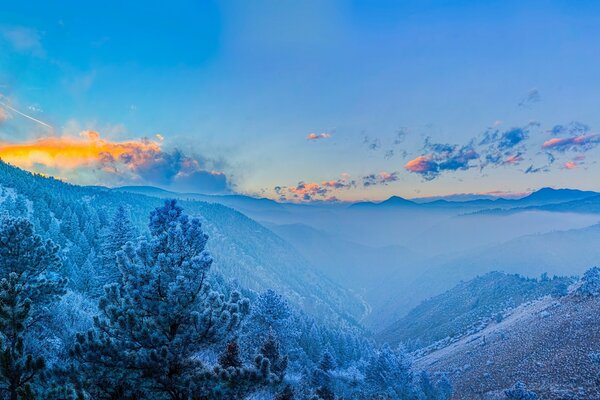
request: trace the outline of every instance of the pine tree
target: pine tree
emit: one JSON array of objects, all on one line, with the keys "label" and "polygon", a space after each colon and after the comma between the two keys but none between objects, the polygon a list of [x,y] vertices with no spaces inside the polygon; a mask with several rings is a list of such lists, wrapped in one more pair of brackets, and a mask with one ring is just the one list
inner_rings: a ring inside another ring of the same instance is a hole
[{"label": "pine tree", "polygon": [[288,355],[296,351],[298,338],[298,332],[293,322],[293,314],[287,301],[279,294],[273,290],[269,289],[259,295],[252,307],[252,311],[246,326],[246,334],[243,338],[242,343],[246,354],[252,356],[256,354],[256,349],[261,347],[267,338],[269,332],[272,332],[280,341],[280,346]]},{"label": "pine tree", "polygon": [[117,262],[122,275],[122,283],[108,285],[99,305],[101,314],[94,319],[95,328],[86,334],[80,334],[73,353],[79,360],[86,379],[87,391],[96,391],[100,388],[117,389],[99,395],[109,398],[133,399],[138,397],[177,400],[196,398],[212,393],[222,377],[208,369],[198,357],[199,353],[209,348],[211,344],[238,327],[242,316],[249,311],[249,302],[234,291],[227,300],[223,294],[210,289],[207,277],[213,258],[204,250],[208,237],[203,233],[199,219],[190,219],[173,200],[169,200],[151,213],[149,226],[151,241],[142,240],[135,246],[130,242],[117,255]]},{"label": "pine tree", "polygon": [[322,355],[317,367],[313,370],[311,382],[315,388],[315,392],[318,397],[324,400],[333,400],[335,397],[333,391],[333,378],[331,373],[336,367],[336,363],[332,354],[327,349]]},{"label": "pine tree", "polygon": [[270,329],[266,339],[261,347],[260,351],[255,360],[255,364],[257,368],[260,368],[264,359],[269,359],[270,372],[276,376],[279,383],[283,381],[288,364],[288,357],[280,355],[279,343],[275,337],[272,329]]},{"label": "pine tree", "polygon": [[0,385],[8,393],[10,400],[33,398],[36,384],[45,367],[45,360],[41,357],[31,353],[26,344],[27,337],[35,326],[41,322],[48,313],[48,306],[63,294],[66,281],[57,276],[56,271],[60,270],[61,264],[58,255],[58,247],[51,241],[44,242],[39,235],[35,235],[32,223],[25,219],[5,217],[0,223],[0,331],[2,335],[0,359]]},{"label": "pine tree", "polygon": [[128,210],[125,206],[120,205],[113,216],[108,227],[102,232],[99,258],[101,259],[102,270],[100,279],[102,284],[106,284],[110,283],[119,282],[121,278],[121,273],[118,268],[116,260],[116,253],[120,251],[129,242],[134,242],[136,238],[137,233],[130,219]]},{"label": "pine tree", "polygon": [[365,370],[365,381],[367,391],[372,394],[377,394],[386,395],[393,399],[414,399],[416,396],[411,367],[411,362],[407,355],[401,350],[395,351],[386,345],[370,358]]},{"label": "pine tree", "polygon": [[226,349],[219,358],[219,363],[220,367],[226,369],[230,367],[237,368],[242,368],[242,362],[240,356],[240,350],[236,340],[232,340],[227,344]]}]

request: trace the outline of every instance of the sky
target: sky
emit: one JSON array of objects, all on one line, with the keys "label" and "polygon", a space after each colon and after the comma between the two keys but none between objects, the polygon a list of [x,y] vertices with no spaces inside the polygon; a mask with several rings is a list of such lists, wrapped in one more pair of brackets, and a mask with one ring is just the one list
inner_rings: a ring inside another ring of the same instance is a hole
[{"label": "sky", "polygon": [[547,186],[600,190],[600,112],[600,3],[593,1],[309,1],[229,1],[113,2],[4,2],[0,19],[0,158],[12,164],[82,185],[151,185],[173,190],[206,193],[241,193],[297,202],[379,200],[394,195],[412,198],[460,193],[521,193]]}]

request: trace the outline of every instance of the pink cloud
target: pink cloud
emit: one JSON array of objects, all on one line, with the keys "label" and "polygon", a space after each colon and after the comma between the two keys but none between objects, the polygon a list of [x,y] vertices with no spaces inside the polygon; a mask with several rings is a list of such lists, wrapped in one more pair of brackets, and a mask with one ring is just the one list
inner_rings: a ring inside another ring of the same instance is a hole
[{"label": "pink cloud", "polygon": [[331,134],[329,133],[322,133],[318,134],[314,133],[309,133],[306,138],[308,140],[313,141],[322,139],[326,139],[331,137]]}]

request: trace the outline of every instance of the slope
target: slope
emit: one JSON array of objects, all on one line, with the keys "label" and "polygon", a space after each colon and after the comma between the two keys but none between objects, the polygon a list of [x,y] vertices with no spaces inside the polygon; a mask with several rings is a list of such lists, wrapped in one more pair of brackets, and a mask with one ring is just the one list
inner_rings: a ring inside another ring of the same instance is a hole
[{"label": "slope", "polygon": [[[289,244],[266,228],[242,214],[222,205],[195,201],[183,201],[182,205],[189,214],[200,216],[210,237],[208,247],[215,259],[214,269],[227,279],[239,282],[243,287],[257,291],[275,288],[307,312],[323,319],[334,318],[352,321],[361,317],[365,310],[362,302],[351,293],[320,274]],[[87,237],[86,226],[90,224],[103,225],[122,203],[129,207],[132,219],[139,228],[145,229],[149,211],[163,203],[161,199],[96,187],[82,187],[65,183],[55,179],[31,174],[0,161],[0,186],[10,188],[26,199],[31,209],[31,217],[40,231],[48,236],[53,236],[56,230],[68,239],[62,244],[65,251],[76,247],[79,251],[88,251],[94,239]]]},{"label": "slope", "polygon": [[569,296],[558,299],[547,297],[520,307],[504,320],[449,346],[429,354],[417,360],[415,365],[433,372],[445,371],[456,389],[455,399],[503,399],[502,390],[521,380],[542,399],[599,399],[600,395],[596,381],[598,370],[588,355],[600,351],[600,319],[596,318],[600,310],[600,298]]}]

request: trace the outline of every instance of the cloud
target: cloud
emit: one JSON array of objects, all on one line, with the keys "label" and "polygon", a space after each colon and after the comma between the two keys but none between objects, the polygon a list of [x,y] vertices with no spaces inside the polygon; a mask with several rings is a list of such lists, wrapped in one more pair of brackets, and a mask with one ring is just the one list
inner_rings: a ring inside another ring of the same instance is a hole
[{"label": "cloud", "polygon": [[101,179],[112,182],[153,184],[178,190],[182,189],[208,193],[230,191],[226,176],[222,172],[212,171],[206,168],[209,163],[205,160],[187,155],[176,149],[169,152],[162,150],[161,143],[146,138],[138,140],[116,142],[101,138],[96,131],[83,131],[79,137],[67,136],[51,136],[24,143],[16,143],[0,142],[0,158],[11,164],[38,172],[53,172],[60,175],[77,176],[85,172],[101,173]]},{"label": "cloud", "polygon": [[483,159],[481,165],[482,169],[491,165],[497,166],[502,165],[517,165],[524,160],[523,155],[527,150],[526,142],[530,136],[530,128],[539,126],[538,122],[533,122],[521,127],[513,127],[507,130],[489,129],[484,133],[482,138],[479,143],[480,151],[483,155]]},{"label": "cloud", "polygon": [[376,151],[374,150],[379,150],[381,147],[381,143],[379,139],[375,138],[371,139],[369,136],[365,135],[363,139],[363,144],[365,144],[369,150]]},{"label": "cloud", "polygon": [[33,29],[22,27],[5,27],[0,30],[1,36],[17,51],[23,53],[28,53],[42,58],[45,54],[44,48],[41,43],[39,32]]},{"label": "cloud", "polygon": [[550,129],[546,132],[555,136],[566,135],[566,134],[574,136],[582,135],[587,133],[590,131],[590,127],[586,124],[577,121],[573,121],[568,124],[564,125],[561,124],[555,125]]},{"label": "cloud", "polygon": [[300,181],[296,186],[289,187],[287,186],[275,186],[274,191],[279,197],[279,201],[313,201],[317,200],[324,201],[337,201],[337,198],[331,193],[342,190],[347,190],[356,186],[356,182],[354,180],[350,180],[348,176],[342,176],[342,178],[335,180],[324,181],[320,183]]},{"label": "cloud", "polygon": [[472,161],[479,159],[480,156],[471,144],[463,146],[446,144],[432,143],[427,138],[425,148],[429,153],[415,158],[406,163],[404,167],[408,171],[422,175],[423,179],[430,180],[435,179],[442,171],[449,171],[466,170],[473,167]]},{"label": "cloud", "polygon": [[600,143],[600,134],[591,134],[589,135],[582,135],[560,138],[553,138],[544,142],[542,146],[543,149],[552,150],[563,152],[569,150],[586,151],[595,147]]},{"label": "cloud", "polygon": [[568,161],[564,163],[564,168],[570,170],[575,169],[577,167],[577,163],[573,161]]},{"label": "cloud", "polygon": [[392,182],[399,181],[399,172],[389,172],[383,171],[378,174],[370,174],[362,177],[363,186],[368,187],[378,185],[386,185]]},{"label": "cloud", "polygon": [[550,167],[546,166],[534,167],[534,165],[533,164],[523,171],[526,174],[531,174],[543,172],[548,172]]},{"label": "cloud", "polygon": [[375,151],[383,150],[383,155],[386,160],[393,158],[396,154],[400,154],[404,159],[408,154],[405,149],[396,149],[399,145],[403,144],[409,132],[408,128],[402,127],[397,130],[392,138],[386,138],[382,139],[378,138],[373,138],[367,135],[363,136],[363,143],[367,148],[368,150]]},{"label": "cloud", "polygon": [[318,134],[314,133],[309,133],[306,138],[306,139],[310,141],[314,141],[324,139],[330,138],[332,134],[328,133],[322,133]]},{"label": "cloud", "polygon": [[8,118],[8,116],[6,112],[3,108],[0,107],[0,124],[4,123]]},{"label": "cloud", "polygon": [[524,160],[520,153],[512,155],[511,155],[506,158],[503,162],[504,165],[517,165],[522,161]]},{"label": "cloud", "polygon": [[535,88],[533,88],[522,98],[518,104],[519,107],[523,107],[527,108],[532,106],[533,104],[538,103],[541,101],[541,96],[539,90]]}]

